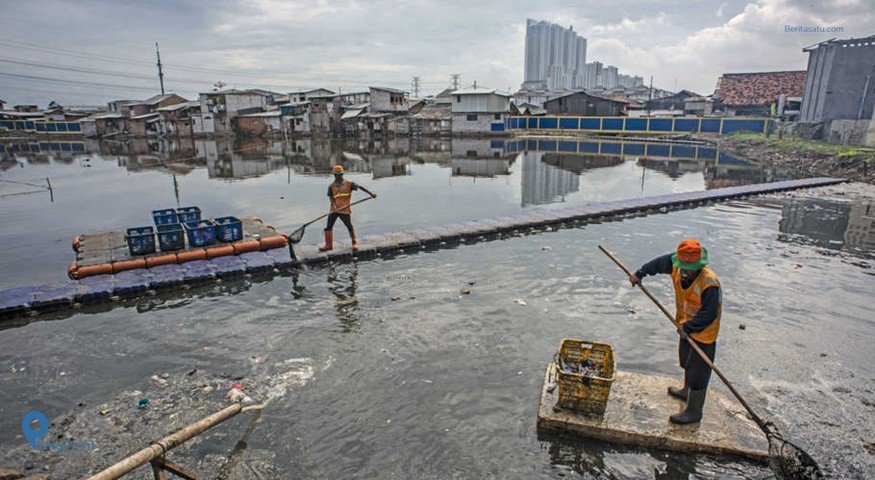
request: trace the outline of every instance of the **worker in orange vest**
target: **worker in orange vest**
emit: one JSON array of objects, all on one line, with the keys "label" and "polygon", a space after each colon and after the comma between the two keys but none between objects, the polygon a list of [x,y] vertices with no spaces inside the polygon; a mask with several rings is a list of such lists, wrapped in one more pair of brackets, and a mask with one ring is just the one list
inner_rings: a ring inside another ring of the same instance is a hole
[{"label": "worker in orange vest", "polygon": [[[676,252],[659,257],[643,265],[630,279],[632,285],[638,285],[646,275],[671,274],[676,300],[676,318],[679,324],[678,333],[684,332],[692,338],[713,363],[716,352],[716,340],[719,332],[722,309],[722,294],[718,277],[707,265],[709,261],[707,251],[696,239],[685,239],[679,245]],[[679,364],[684,370],[684,384],[682,388],[668,387],[668,394],[686,401],[686,409],[671,416],[670,421],[677,424],[697,423],[701,420],[711,369],[682,336],[679,343]]]},{"label": "worker in orange vest", "polygon": [[351,210],[350,206],[352,191],[361,190],[369,194],[372,198],[376,198],[376,195],[364,187],[356,184],[343,178],[344,170],[342,165],[336,165],[331,169],[335,179],[328,187],[328,196],[330,200],[330,213],[327,220],[327,225],[324,231],[325,239],[325,245],[319,247],[319,251],[327,251],[333,249],[333,226],[338,218],[342,221],[347,228],[351,239],[353,251],[358,251],[358,246],[354,229],[351,220]]}]

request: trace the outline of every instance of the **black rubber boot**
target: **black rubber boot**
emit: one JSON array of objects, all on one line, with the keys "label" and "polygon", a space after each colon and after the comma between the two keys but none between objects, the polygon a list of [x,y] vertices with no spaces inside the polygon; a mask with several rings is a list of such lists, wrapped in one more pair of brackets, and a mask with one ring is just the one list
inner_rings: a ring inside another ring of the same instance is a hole
[{"label": "black rubber boot", "polygon": [[670,416],[670,422],[677,424],[686,424],[695,423],[701,421],[703,415],[703,411],[706,395],[706,389],[700,390],[693,390],[689,390],[686,408],[685,410]]},{"label": "black rubber boot", "polygon": [[688,397],[689,388],[686,382],[686,374],[684,377],[684,384],[682,388],[671,386],[668,387],[668,394],[681,400],[686,401]]}]

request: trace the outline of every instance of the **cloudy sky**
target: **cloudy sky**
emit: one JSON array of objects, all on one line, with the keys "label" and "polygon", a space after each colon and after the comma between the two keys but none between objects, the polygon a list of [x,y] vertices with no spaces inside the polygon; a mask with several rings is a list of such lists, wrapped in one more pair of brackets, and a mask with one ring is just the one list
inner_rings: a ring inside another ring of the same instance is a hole
[{"label": "cloudy sky", "polygon": [[[157,91],[154,43],[160,43],[167,90],[192,98],[219,80],[237,88],[260,87],[283,92],[297,88],[321,86],[349,91],[380,85],[410,90],[412,76],[421,76],[423,94],[436,93],[449,85],[451,73],[460,73],[462,85],[480,85],[516,90],[522,82],[526,17],[569,25],[589,39],[587,58],[618,66],[620,72],[654,78],[654,85],[671,90],[687,89],[706,94],[713,93],[719,73],[805,69],[807,59],[801,48],[831,38],[861,37],[875,34],[875,15],[871,0],[802,1],[798,0],[652,1],[495,1],[459,0],[421,1],[387,0],[233,0],[41,1],[0,0],[0,98],[10,103],[104,104],[109,99],[144,99]],[[787,26],[843,27],[842,33],[787,33]]]}]

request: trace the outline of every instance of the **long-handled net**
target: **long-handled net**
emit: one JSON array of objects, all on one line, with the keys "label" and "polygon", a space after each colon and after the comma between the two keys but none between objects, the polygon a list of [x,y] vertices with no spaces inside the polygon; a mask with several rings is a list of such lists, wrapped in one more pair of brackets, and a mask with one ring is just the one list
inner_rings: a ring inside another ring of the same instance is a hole
[{"label": "long-handled net", "polygon": [[[298,244],[302,240],[305,233],[306,227],[320,220],[329,216],[334,211],[324,214],[304,224],[288,236],[290,243],[294,244]],[[349,205],[350,207],[357,204],[364,202],[375,197],[368,197],[361,200],[354,202]]]},{"label": "long-handled net", "polygon": [[[813,458],[798,446],[784,439],[774,424],[765,421],[757,415],[731,383],[704,353],[690,336],[684,333],[683,337],[711,369],[723,382],[747,411],[757,425],[767,437],[769,448],[769,466],[779,479],[795,480],[820,479],[824,478],[819,466]],[[639,282],[637,286],[655,303],[676,328],[680,326],[673,315]],[[621,262],[603,247],[599,244],[598,248],[604,253],[631,278],[632,274]]]}]

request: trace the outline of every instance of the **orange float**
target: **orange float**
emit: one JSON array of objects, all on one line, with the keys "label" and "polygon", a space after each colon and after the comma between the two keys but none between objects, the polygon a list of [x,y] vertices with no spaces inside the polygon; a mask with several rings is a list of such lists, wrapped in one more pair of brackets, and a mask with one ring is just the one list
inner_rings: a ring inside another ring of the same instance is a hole
[{"label": "orange float", "polygon": [[91,276],[109,274],[113,274],[113,269],[112,264],[106,263],[96,265],[80,267],[77,266],[70,274],[72,279],[79,279]]},{"label": "orange float", "polygon": [[224,256],[234,255],[234,249],[233,245],[222,245],[218,246],[214,246],[206,248],[206,258],[214,258]]},{"label": "orange float", "polygon": [[261,249],[261,245],[259,241],[255,240],[251,241],[237,242],[233,244],[234,254],[238,255],[249,252],[258,251]]},{"label": "orange float", "polygon": [[74,251],[78,252],[80,244],[80,236],[74,236],[72,242],[72,247]]},{"label": "orange float", "polygon": [[196,260],[202,260],[207,259],[206,250],[201,248],[201,249],[183,251],[176,254],[177,259],[177,263],[183,263]]},{"label": "orange float", "polygon": [[259,239],[260,247],[261,250],[267,250],[277,248],[281,248],[286,246],[288,241],[287,237],[283,236],[273,236]]},{"label": "orange float", "polygon": [[155,266],[173,264],[177,263],[177,254],[166,254],[158,256],[148,257],[145,260],[145,268],[151,268]]},{"label": "orange float", "polygon": [[129,260],[114,262],[111,265],[112,273],[117,273],[128,270],[146,268],[146,263],[144,259],[140,258],[140,259]]}]

